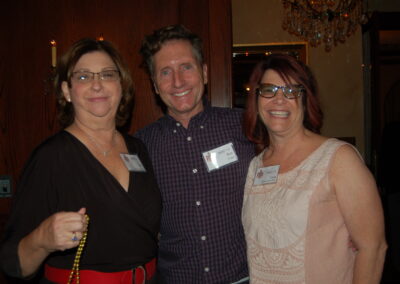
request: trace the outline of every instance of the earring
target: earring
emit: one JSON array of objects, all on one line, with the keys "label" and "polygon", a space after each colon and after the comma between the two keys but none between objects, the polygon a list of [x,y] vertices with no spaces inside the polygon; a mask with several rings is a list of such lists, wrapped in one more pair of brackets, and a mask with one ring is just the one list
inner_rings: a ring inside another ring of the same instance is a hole
[{"label": "earring", "polygon": [[66,100],[68,100],[66,101],[70,103],[71,102],[71,98],[69,96]]}]

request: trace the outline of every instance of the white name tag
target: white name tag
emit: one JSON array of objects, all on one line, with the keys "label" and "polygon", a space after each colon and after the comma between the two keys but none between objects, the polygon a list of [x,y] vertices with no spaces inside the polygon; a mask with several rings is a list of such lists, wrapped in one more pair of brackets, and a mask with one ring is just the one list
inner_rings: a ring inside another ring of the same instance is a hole
[{"label": "white name tag", "polygon": [[260,168],[257,169],[254,180],[253,185],[258,185],[276,183],[280,166],[278,165],[274,165],[276,166],[271,166]]},{"label": "white name tag", "polygon": [[202,153],[203,158],[206,164],[207,168],[209,172],[215,170],[233,163],[238,161],[238,158],[235,152],[232,141],[231,142],[224,145],[216,148]]},{"label": "white name tag", "polygon": [[138,155],[134,154],[120,154],[121,157],[125,165],[128,169],[129,171],[136,172],[146,172],[146,170],[143,165]]}]

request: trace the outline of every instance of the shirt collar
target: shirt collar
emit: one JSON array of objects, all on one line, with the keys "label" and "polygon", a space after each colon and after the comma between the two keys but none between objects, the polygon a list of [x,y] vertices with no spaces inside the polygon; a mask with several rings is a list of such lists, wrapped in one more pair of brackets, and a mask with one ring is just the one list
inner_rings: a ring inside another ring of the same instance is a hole
[{"label": "shirt collar", "polygon": [[[208,104],[204,104],[204,108],[203,111],[202,111],[191,118],[189,124],[188,129],[202,125],[204,125],[211,114],[212,107]],[[168,114],[166,114],[165,117],[168,127],[175,127],[180,122]]]}]

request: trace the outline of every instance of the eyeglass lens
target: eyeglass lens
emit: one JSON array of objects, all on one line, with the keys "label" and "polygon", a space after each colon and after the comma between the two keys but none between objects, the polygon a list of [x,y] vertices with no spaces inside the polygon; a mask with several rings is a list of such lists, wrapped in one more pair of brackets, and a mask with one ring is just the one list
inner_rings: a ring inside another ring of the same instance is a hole
[{"label": "eyeglass lens", "polygon": [[119,71],[115,70],[107,70],[99,72],[81,71],[73,72],[72,77],[72,79],[76,81],[85,83],[86,82],[90,82],[94,80],[96,74],[97,76],[98,74],[98,78],[103,81],[115,81],[119,79]]},{"label": "eyeglass lens", "polygon": [[261,84],[257,91],[259,95],[263,97],[270,98],[275,97],[279,89],[281,89],[285,97],[289,99],[293,99],[299,97],[304,90],[301,86],[278,86],[271,84]]}]

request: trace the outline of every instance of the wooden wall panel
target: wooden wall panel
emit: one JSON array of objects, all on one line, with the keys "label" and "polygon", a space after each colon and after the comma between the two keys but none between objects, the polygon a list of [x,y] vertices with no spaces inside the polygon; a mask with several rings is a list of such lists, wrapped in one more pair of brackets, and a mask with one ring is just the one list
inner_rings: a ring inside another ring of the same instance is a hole
[{"label": "wooden wall panel", "polygon": [[219,1],[209,1],[209,39],[207,43],[209,44],[209,50],[212,51],[209,58],[210,74],[209,73],[211,79],[209,88],[211,95],[211,101],[214,106],[228,107],[232,107],[232,33],[231,10],[231,0],[221,0]]},{"label": "wooden wall panel", "polygon": [[[121,52],[128,63],[135,83],[135,107],[129,129],[130,134],[162,116],[161,110],[156,105],[151,83],[146,73],[140,66],[141,58],[138,52],[143,36],[162,26],[179,23],[184,24],[202,37],[204,41],[205,56],[209,67],[209,82],[208,90],[212,105],[230,106],[231,94],[231,21],[230,0],[116,0],[112,1],[98,0],[38,0],[34,1],[4,1],[0,10],[0,91],[0,175],[11,175],[14,189],[19,176],[25,163],[33,149],[47,137],[59,130],[56,118],[55,102],[50,79],[51,61],[49,41],[54,38],[57,42],[57,52],[59,57],[73,42],[83,37],[97,37],[101,35],[115,44]],[[2,223],[8,214],[11,202],[11,198],[0,198],[0,235],[2,230]]]}]

